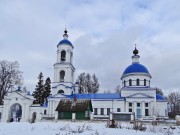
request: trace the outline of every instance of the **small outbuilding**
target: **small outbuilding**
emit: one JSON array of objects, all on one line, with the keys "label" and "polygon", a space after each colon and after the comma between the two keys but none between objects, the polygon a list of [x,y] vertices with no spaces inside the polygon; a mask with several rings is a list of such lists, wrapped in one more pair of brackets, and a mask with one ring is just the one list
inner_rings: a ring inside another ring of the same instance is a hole
[{"label": "small outbuilding", "polygon": [[75,117],[76,120],[88,120],[90,119],[90,115],[92,111],[93,111],[92,106],[91,100],[78,100],[74,102],[73,100],[61,99],[56,109],[57,112],[58,110],[58,119],[72,119],[72,113],[75,113],[76,116]]}]

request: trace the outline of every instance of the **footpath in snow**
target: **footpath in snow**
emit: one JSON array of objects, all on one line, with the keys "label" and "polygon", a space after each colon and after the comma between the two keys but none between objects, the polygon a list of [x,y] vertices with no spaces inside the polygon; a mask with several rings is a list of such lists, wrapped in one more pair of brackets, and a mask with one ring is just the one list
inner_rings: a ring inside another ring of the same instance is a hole
[{"label": "footpath in snow", "polygon": [[176,135],[180,134],[180,126],[169,126],[163,125],[154,126],[146,124],[142,126],[146,127],[146,131],[137,131],[133,129],[133,124],[125,123],[118,123],[118,128],[107,128],[107,123],[98,121],[96,122],[84,121],[80,122],[76,121],[77,122],[64,121],[60,121],[58,122],[39,122],[35,123],[19,122],[5,123],[1,122],[0,125],[0,135],[74,135],[78,134],[85,135],[173,135],[171,134]]}]

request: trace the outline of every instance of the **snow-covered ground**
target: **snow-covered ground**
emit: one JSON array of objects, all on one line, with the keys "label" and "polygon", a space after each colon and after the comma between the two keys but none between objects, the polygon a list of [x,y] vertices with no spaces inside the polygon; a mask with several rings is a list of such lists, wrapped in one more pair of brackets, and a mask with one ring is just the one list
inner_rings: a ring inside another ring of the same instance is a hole
[{"label": "snow-covered ground", "polygon": [[168,133],[166,132],[172,133],[173,131],[173,135],[180,134],[180,127],[176,126],[172,126],[176,128],[174,130],[170,128],[170,126],[153,126],[149,124],[150,125],[143,125],[147,127],[146,131],[137,131],[132,129],[133,125],[128,123],[119,123],[118,125],[122,126],[120,127],[122,128],[108,128],[106,127],[107,123],[105,122],[99,121],[95,122],[85,121],[80,122],[60,121],[58,122],[39,122],[31,124],[32,123],[23,122],[17,123],[19,122],[7,123],[0,123],[0,135],[74,135],[78,134],[85,135],[168,135]]}]

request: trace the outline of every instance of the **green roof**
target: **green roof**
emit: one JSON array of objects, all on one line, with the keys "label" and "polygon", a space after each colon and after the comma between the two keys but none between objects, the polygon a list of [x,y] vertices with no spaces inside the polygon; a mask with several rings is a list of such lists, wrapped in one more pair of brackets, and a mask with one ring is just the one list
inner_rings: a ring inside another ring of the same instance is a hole
[{"label": "green roof", "polygon": [[62,101],[61,99],[55,111],[62,112],[78,112],[91,111],[91,112],[93,111],[92,106],[91,100],[77,100],[75,104],[73,100],[62,99]]}]

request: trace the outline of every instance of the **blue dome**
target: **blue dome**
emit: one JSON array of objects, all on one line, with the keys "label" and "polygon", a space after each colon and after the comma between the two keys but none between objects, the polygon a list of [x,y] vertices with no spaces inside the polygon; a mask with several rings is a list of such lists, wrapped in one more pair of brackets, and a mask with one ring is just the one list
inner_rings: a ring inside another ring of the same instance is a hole
[{"label": "blue dome", "polygon": [[150,75],[149,72],[146,67],[138,63],[134,63],[132,64],[126,68],[123,74],[123,75],[133,73],[145,73]]},{"label": "blue dome", "polygon": [[159,94],[156,94],[156,100],[165,100],[165,97]]},{"label": "blue dome", "polygon": [[73,47],[72,43],[68,40],[66,39],[64,39],[60,41],[58,45],[60,45],[64,44],[69,45]]}]

